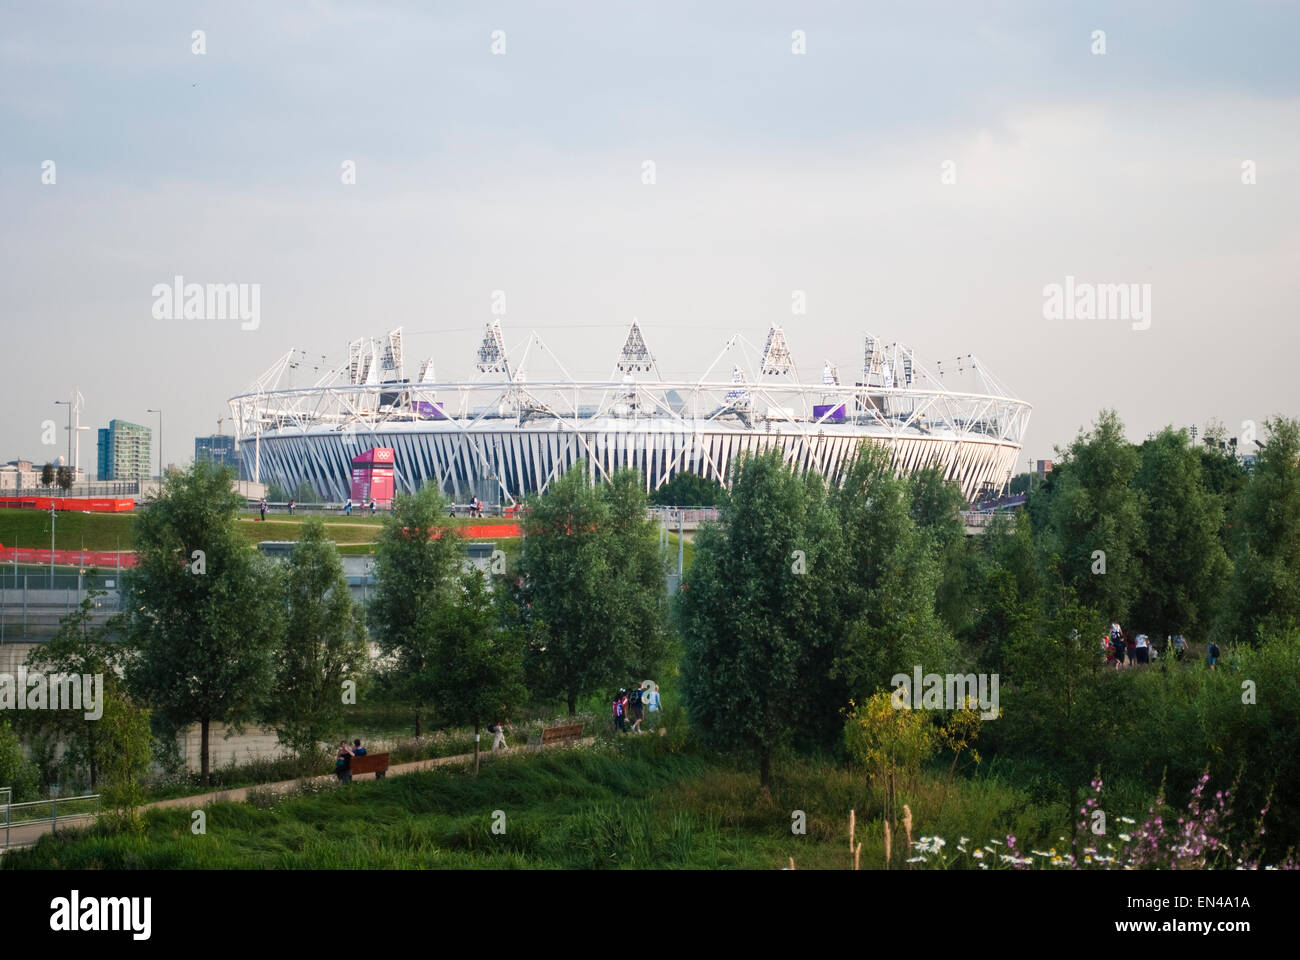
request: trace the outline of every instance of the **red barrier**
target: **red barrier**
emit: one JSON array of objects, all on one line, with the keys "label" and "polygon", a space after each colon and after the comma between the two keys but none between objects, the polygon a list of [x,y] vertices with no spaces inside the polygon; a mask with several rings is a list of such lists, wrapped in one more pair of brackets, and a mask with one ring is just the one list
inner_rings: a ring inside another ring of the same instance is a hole
[{"label": "red barrier", "polygon": [[135,500],[130,498],[96,498],[44,497],[0,497],[0,508],[8,508],[33,509],[46,511],[52,508],[56,510],[96,512],[129,512],[135,508]]},{"label": "red barrier", "polygon": [[[53,555],[55,565],[64,565],[104,569],[136,566],[137,556],[132,552],[122,552],[78,550],[54,550]],[[49,564],[51,559],[51,551],[47,549],[21,548],[5,548],[0,545],[0,563]]]}]

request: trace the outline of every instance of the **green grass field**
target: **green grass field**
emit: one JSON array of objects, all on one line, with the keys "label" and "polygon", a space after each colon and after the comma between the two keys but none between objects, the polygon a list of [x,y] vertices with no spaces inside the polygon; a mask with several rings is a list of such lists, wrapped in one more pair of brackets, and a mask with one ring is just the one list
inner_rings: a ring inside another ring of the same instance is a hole
[{"label": "green grass field", "polygon": [[[35,848],[8,853],[0,862],[2,869],[103,869],[614,868],[779,869],[793,859],[799,868],[848,868],[848,812],[856,809],[863,868],[884,866],[880,798],[858,773],[811,761],[791,761],[778,765],[770,798],[759,797],[755,774],[720,760],[675,737],[647,736],[485,760],[479,777],[460,767],[343,785],[331,784],[280,797],[254,795],[249,803],[208,805],[206,835],[193,836],[188,810],[146,811],[143,834],[118,833],[101,826],[44,837]],[[1035,804],[1027,794],[998,780],[960,781],[948,788],[939,773],[922,778],[903,799],[912,804],[916,833],[996,838],[1012,832],[1030,842],[1055,842],[1051,835],[1067,818],[1066,809]],[[807,833],[792,832],[797,810],[802,812]],[[894,867],[902,867],[901,842],[894,847]]]}]

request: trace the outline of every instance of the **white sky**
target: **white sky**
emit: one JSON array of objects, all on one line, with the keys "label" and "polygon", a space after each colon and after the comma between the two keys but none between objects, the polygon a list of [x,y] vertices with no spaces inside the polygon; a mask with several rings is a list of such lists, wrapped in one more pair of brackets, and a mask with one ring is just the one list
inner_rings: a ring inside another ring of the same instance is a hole
[{"label": "white sky", "polygon": [[[522,4],[0,4],[0,295],[6,386],[0,458],[52,459],[67,446],[41,447],[42,421],[67,422],[56,400],[81,387],[91,428],[115,418],[156,425],[146,407],[164,409],[165,459],[184,464],[236,395],[289,347],[340,360],[349,338],[406,327],[410,369],[431,352],[443,378],[467,373],[495,289],[506,290],[509,346],[536,328],[573,374],[606,375],[635,315],[666,374],[699,375],[734,330],[760,345],[770,322],[783,322],[803,379],[817,381],[824,358],[859,365],[863,330],[912,344],[923,363],[973,352],[1034,410],[1023,460],[1050,456],[1105,406],[1116,406],[1135,441],[1164,425],[1223,420],[1234,435],[1244,420],[1300,411],[1295,375],[1300,209],[1300,8],[1283,4],[986,4],[714,3],[526,5]],[[179,274],[194,283],[261,283],[261,326],[247,332],[235,321],[153,320],[151,288]],[[1152,284],[1151,329],[1120,320],[1044,320],[1042,287],[1071,275],[1079,282]],[[806,290],[808,315],[790,316],[791,291]],[[94,430],[82,436],[82,465],[94,465]],[[1092,30],[1106,30],[1106,55],[1091,54]],[[807,54],[790,53],[794,29],[807,32]],[[192,30],[206,31],[206,55],[191,54]],[[339,182],[344,160],[357,162],[357,184]],[[506,55],[491,54],[492,30],[505,30]],[[41,184],[42,161],[56,161],[57,183]],[[657,184],[641,184],[644,160],[656,163]],[[1256,163],[1257,184],[1241,183],[1244,160]],[[955,163],[957,183],[941,184],[943,162]]]}]

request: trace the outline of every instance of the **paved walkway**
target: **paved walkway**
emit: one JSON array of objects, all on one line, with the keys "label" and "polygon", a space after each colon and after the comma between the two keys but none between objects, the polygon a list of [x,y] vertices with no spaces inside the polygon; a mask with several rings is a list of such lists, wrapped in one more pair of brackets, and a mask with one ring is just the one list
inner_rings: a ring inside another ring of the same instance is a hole
[{"label": "paved walkway", "polygon": [[[262,784],[165,800],[144,804],[141,809],[186,808],[199,808],[218,802],[246,802],[251,791],[268,791],[272,793],[290,793],[303,783],[328,783],[336,779],[332,773],[320,776]],[[474,754],[464,754],[391,765],[387,772],[389,776],[398,776],[451,764],[472,764]],[[40,837],[53,831],[53,824],[49,823],[13,825],[10,830],[10,849],[35,844]],[[491,760],[495,756],[537,751],[537,747],[522,745],[507,748],[494,754],[489,750],[480,751],[480,762]],[[94,815],[60,818],[60,825],[78,825]],[[355,776],[353,781],[374,780],[376,775],[369,773]],[[562,742],[546,745],[546,749],[568,745]],[[595,737],[587,737],[577,742],[586,743],[594,742]],[[0,855],[6,849],[0,845]],[[0,842],[4,835],[0,831]]]}]

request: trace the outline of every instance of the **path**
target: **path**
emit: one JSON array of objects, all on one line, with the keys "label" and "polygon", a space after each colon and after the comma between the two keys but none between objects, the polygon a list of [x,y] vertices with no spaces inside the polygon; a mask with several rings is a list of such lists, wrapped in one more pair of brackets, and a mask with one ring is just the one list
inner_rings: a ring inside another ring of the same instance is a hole
[{"label": "path", "polygon": [[[255,785],[153,802],[142,805],[141,809],[196,808],[219,802],[246,802],[251,791],[268,791],[272,793],[290,793],[303,783],[327,783],[336,779],[332,773],[307,778]],[[431,769],[438,766],[459,763],[473,763],[474,753],[463,754],[392,765],[388,771],[388,776],[397,776]],[[33,845],[42,836],[53,831],[53,823],[41,823],[11,826],[9,849]],[[494,754],[489,750],[480,751],[481,761],[500,755],[512,755],[524,752],[536,752],[536,747],[521,745],[507,748]],[[355,775],[354,781],[376,779],[373,773]],[[89,815],[67,818],[67,822],[89,819]],[[545,749],[568,745],[565,742],[545,745]],[[594,737],[584,737],[579,743],[594,743]],[[0,855],[7,849],[0,845]]]}]

